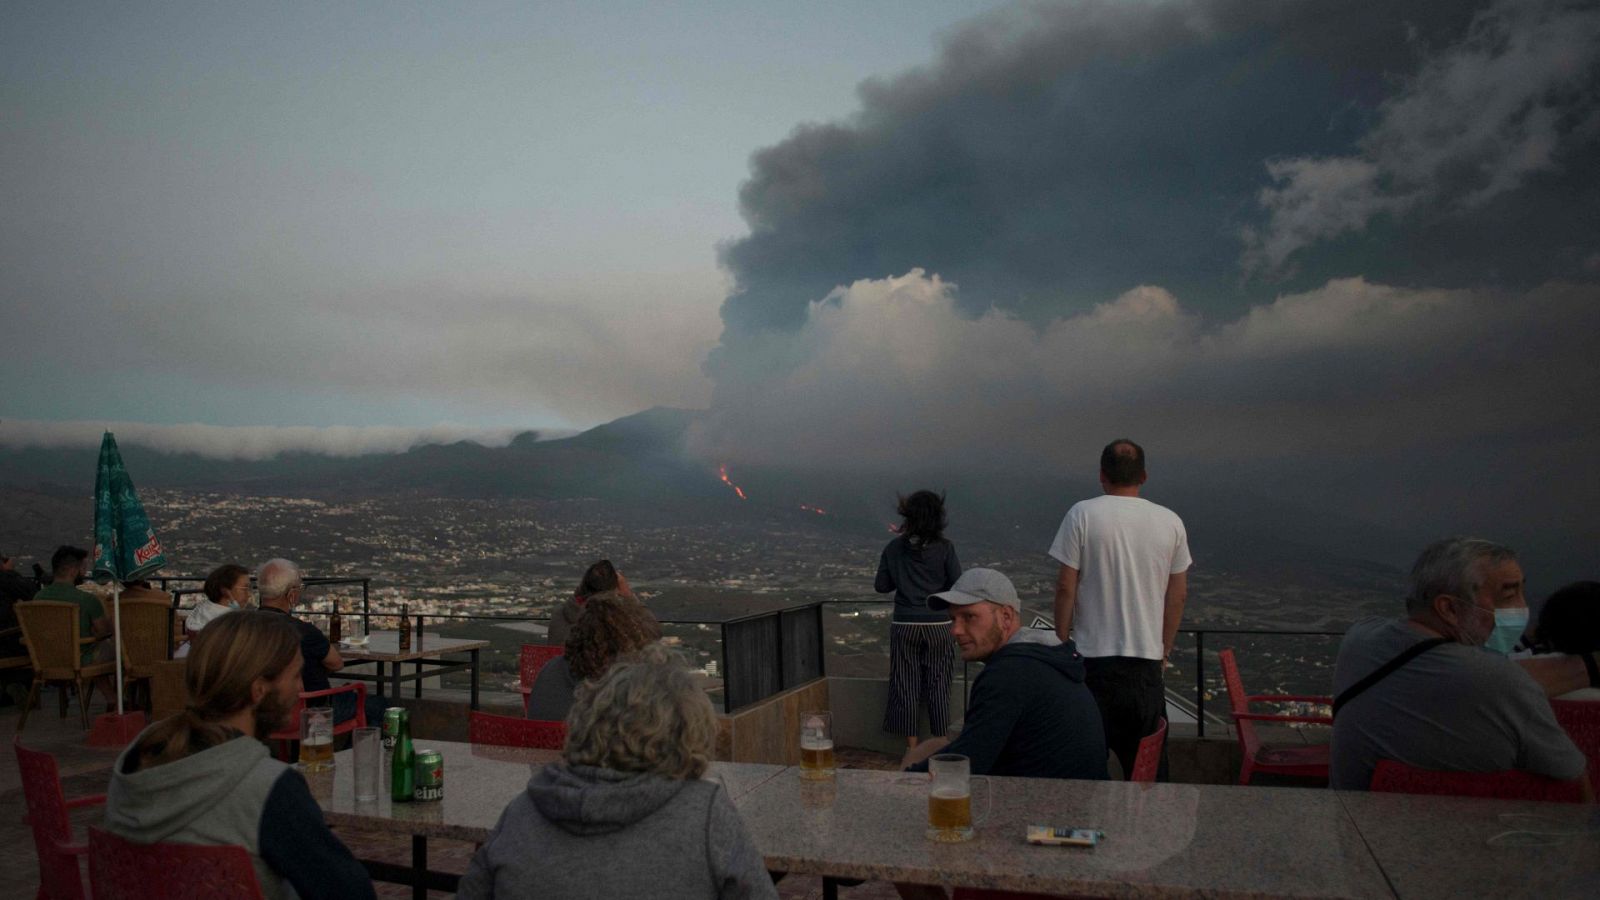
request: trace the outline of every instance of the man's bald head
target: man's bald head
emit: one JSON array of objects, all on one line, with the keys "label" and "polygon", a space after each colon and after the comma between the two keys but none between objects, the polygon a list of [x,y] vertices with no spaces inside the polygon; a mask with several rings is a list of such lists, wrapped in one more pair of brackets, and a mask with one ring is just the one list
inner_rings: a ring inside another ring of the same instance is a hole
[{"label": "man's bald head", "polygon": [[1117,439],[1106,445],[1101,454],[1100,467],[1101,475],[1106,484],[1116,487],[1135,487],[1143,484],[1146,479],[1145,462],[1145,454],[1141,446],[1129,439]]}]

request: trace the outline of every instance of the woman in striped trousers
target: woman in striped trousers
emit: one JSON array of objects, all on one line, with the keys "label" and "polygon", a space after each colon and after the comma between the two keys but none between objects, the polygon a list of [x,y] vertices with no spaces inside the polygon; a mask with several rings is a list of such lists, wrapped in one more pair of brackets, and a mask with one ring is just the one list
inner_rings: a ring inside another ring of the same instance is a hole
[{"label": "woman in striped trousers", "polygon": [[919,713],[925,706],[932,735],[943,736],[948,728],[949,694],[956,647],[947,613],[928,609],[927,596],[949,589],[962,572],[953,544],[943,536],[947,523],[943,496],[924,489],[898,498],[897,512],[903,518],[898,537],[885,546],[874,585],[879,593],[894,593],[894,610],[890,638],[890,681],[883,730],[905,736],[909,748],[917,745]]}]

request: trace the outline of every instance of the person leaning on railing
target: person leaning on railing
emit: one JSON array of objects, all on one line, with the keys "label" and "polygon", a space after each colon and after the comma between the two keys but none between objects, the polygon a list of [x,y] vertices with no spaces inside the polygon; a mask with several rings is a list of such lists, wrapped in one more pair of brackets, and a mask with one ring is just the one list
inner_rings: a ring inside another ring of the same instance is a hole
[{"label": "person leaning on railing", "polygon": [[570,716],[563,759],[534,774],[524,793],[511,801],[459,883],[458,899],[585,897],[774,898],[778,896],[757,850],[722,784],[702,779],[710,764],[716,736],[715,716],[707,696],[695,685],[679,658],[655,644],[633,657],[619,662],[597,681],[581,686]]}]

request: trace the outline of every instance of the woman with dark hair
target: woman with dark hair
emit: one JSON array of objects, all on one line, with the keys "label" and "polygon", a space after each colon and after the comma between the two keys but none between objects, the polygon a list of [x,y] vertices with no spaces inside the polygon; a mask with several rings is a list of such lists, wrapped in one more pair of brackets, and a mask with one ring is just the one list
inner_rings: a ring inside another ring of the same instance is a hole
[{"label": "woman with dark hair", "polygon": [[[1568,584],[1551,594],[1541,609],[1534,635],[1533,644],[1536,652],[1580,656],[1600,654],[1600,581],[1581,581]],[[1561,699],[1584,700],[1600,700],[1600,688],[1592,686],[1561,695]]]},{"label": "woman with dark hair", "polygon": [[637,651],[660,640],[663,633],[659,622],[649,610],[635,600],[624,598],[615,592],[608,591],[591,595],[565,643],[563,655],[550,660],[540,671],[530,692],[526,715],[529,719],[552,721],[564,720],[572,705],[577,685],[601,676],[618,657]]},{"label": "woman with dark hair", "polygon": [[[189,612],[184,621],[184,630],[190,642],[210,622],[227,613],[250,607],[250,573],[245,567],[235,564],[225,564],[209,572],[203,584],[203,596]],[[186,657],[189,651],[189,644],[185,643],[175,655],[175,659]]]},{"label": "woman with dark hair", "polygon": [[564,645],[574,624],[578,621],[589,598],[597,594],[613,591],[624,598],[633,599],[633,594],[627,580],[609,559],[601,559],[591,564],[585,572],[574,595],[563,602],[552,615],[548,631],[547,643],[551,645]]},{"label": "woman with dark hair", "polygon": [[949,589],[962,572],[953,544],[943,537],[947,522],[943,496],[924,489],[898,498],[897,512],[902,518],[899,535],[883,549],[874,587],[878,593],[894,593],[894,613],[890,631],[890,678],[884,730],[905,736],[909,748],[917,745],[919,707],[926,706],[932,736],[943,736],[948,728],[949,694],[956,646],[947,613],[928,608],[927,596]]}]

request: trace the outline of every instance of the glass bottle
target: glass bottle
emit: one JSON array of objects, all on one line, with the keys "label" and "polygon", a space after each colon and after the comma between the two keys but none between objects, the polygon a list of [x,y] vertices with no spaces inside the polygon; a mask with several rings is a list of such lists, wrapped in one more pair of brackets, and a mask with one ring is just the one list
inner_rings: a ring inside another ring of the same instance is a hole
[{"label": "glass bottle", "polygon": [[407,607],[403,606],[400,618],[398,640],[398,648],[402,653],[411,650],[411,640],[410,621]]},{"label": "glass bottle", "polygon": [[414,748],[410,732],[409,719],[409,711],[401,709],[399,716],[398,730],[391,757],[391,799],[395,802],[409,802],[413,799],[414,777]]}]

